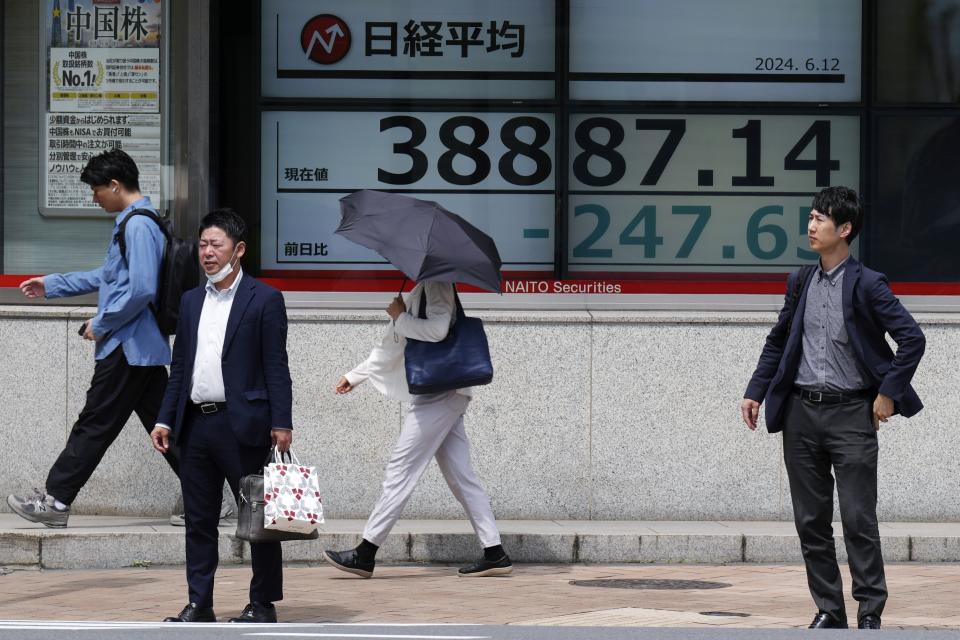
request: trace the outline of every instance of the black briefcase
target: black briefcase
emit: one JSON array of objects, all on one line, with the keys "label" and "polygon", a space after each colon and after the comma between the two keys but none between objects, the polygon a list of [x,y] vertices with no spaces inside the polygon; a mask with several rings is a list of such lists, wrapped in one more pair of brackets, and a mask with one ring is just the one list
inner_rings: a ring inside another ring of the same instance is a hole
[{"label": "black briefcase", "polygon": [[279,542],[297,540],[311,540],[319,538],[319,532],[315,529],[308,534],[268,529],[264,529],[264,504],[263,500],[264,492],[264,478],[262,473],[243,476],[240,481],[240,494],[238,503],[238,521],[236,533],[236,538],[253,543],[268,542]]}]

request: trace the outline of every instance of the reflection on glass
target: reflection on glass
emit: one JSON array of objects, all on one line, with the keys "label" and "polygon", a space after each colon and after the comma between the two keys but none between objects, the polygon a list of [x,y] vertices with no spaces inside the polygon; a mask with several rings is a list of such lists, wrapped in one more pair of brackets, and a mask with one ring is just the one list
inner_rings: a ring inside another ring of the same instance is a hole
[{"label": "reflection on glass", "polygon": [[960,65],[960,0],[927,0],[924,4],[924,21],[927,38],[925,44],[930,60],[936,99],[953,102],[960,98],[960,77],[958,73]]},{"label": "reflection on glass", "polygon": [[960,235],[960,185],[956,180],[960,167],[960,119],[928,117],[888,117],[880,120],[878,150],[880,158],[876,204],[870,225],[873,229],[872,264],[895,280],[928,281],[954,281],[960,278],[960,261],[957,257],[956,245]]},{"label": "reflection on glass", "polygon": [[960,100],[960,0],[881,0],[878,4],[877,83],[879,100],[889,102],[955,102]]}]

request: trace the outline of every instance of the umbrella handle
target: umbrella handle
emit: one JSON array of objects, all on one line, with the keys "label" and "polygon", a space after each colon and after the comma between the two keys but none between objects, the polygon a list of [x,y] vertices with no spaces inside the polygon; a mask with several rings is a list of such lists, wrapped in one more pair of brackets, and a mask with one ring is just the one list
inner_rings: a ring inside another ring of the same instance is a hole
[{"label": "umbrella handle", "polygon": [[[393,336],[395,344],[399,342],[399,339],[396,333],[395,326],[395,320],[391,319],[391,324],[394,325],[394,334]],[[408,279],[406,276],[405,277],[398,293],[398,297],[400,297]]]}]

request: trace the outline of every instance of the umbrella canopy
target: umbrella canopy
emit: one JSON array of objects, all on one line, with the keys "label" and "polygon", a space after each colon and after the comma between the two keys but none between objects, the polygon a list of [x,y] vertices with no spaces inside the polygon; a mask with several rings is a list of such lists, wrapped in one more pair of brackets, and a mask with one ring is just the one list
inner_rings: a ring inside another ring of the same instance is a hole
[{"label": "umbrella canopy", "polygon": [[494,241],[487,235],[457,215],[445,209],[435,202],[421,200],[402,195],[371,190],[362,190],[341,198],[341,222],[335,233],[377,252],[412,280],[419,281],[461,282],[474,285],[490,291],[499,292],[501,287],[501,260]]}]

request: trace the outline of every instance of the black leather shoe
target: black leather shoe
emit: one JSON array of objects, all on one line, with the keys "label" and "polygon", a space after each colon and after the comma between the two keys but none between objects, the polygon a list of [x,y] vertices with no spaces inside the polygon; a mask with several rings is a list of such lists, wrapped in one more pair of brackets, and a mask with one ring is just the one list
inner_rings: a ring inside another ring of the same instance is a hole
[{"label": "black leather shoe", "polygon": [[350,550],[341,552],[337,552],[329,550],[324,550],[324,557],[326,561],[336,568],[341,570],[364,578],[368,578],[372,577],[375,565],[375,561],[365,562],[361,561],[355,548]]},{"label": "black leather shoe", "polygon": [[190,603],[183,608],[178,616],[166,617],[162,622],[189,622],[193,623],[210,622],[216,622],[216,617],[212,607],[200,607],[194,603]]},{"label": "black leather shoe", "polygon": [[808,629],[847,629],[848,627],[847,623],[839,621],[830,615],[824,612],[818,612],[809,626]]},{"label": "black leather shoe", "polygon": [[250,602],[244,609],[238,617],[229,618],[227,622],[234,623],[277,623],[276,607],[271,603]]},{"label": "black leather shoe", "polygon": [[871,614],[867,614],[860,619],[858,623],[858,629],[875,629],[879,630],[881,627],[881,620],[879,616]]},{"label": "black leather shoe", "polygon": [[508,555],[504,554],[501,558],[495,561],[488,560],[484,558],[473,564],[459,569],[458,576],[465,577],[476,577],[505,575],[512,572],[512,563]]}]

